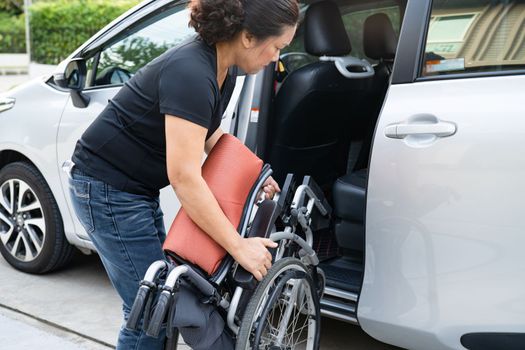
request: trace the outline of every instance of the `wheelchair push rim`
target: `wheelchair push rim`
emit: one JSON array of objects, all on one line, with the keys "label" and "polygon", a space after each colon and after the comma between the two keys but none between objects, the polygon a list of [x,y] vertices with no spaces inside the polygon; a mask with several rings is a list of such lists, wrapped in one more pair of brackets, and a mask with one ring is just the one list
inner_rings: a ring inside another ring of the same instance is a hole
[{"label": "wheelchair push rim", "polygon": [[318,295],[310,274],[310,270],[299,260],[295,258],[286,258],[276,262],[269,271],[267,275],[259,285],[245,311],[237,339],[236,349],[300,349],[313,350],[319,348],[320,326],[320,316]]}]

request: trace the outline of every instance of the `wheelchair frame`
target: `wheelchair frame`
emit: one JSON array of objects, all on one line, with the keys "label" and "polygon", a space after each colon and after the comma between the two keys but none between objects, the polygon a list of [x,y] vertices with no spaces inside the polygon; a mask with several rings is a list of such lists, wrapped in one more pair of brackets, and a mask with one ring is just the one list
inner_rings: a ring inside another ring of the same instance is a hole
[{"label": "wheelchair frame", "polygon": [[[241,326],[235,321],[242,295],[247,290],[253,291],[257,283],[252,275],[242,268],[227,254],[214,274],[208,277],[200,268],[178,257],[174,253],[165,251],[167,259],[157,261],[150,265],[140,285],[126,324],[129,329],[136,330],[144,314],[143,328],[148,336],[157,337],[166,318],[168,316],[166,349],[172,350],[177,348],[178,330],[173,328],[170,322],[175,311],[176,295],[182,277],[202,293],[208,303],[212,303],[226,312],[225,324],[236,337]],[[243,211],[238,231],[242,237],[263,236],[280,243],[275,252],[274,263],[285,257],[291,243],[295,243],[299,249],[294,256],[307,266],[312,268],[314,283],[319,286],[317,267],[320,261],[312,247],[313,235],[311,227],[311,215],[315,207],[322,216],[329,216],[331,210],[325,201],[321,201],[315,192],[322,194],[316,187],[315,183],[298,185],[290,204],[290,194],[293,187],[293,175],[289,174],[284,184],[282,194],[275,196],[273,200],[257,200],[257,196],[265,182],[273,172],[267,163],[262,169],[258,179],[252,187]],[[258,215],[253,210],[258,205],[260,211],[266,203],[270,213],[262,224],[262,232],[253,232],[258,227],[251,227]],[[230,293],[220,294],[220,287],[229,275],[236,285],[230,298]],[[271,233],[278,216],[289,212],[289,216],[284,219],[285,227],[283,231]],[[296,231],[298,224],[305,236],[304,240]],[[322,279],[318,295],[319,299],[325,284]],[[156,304],[152,305],[156,291],[160,291]],[[159,277],[166,273],[165,283],[159,283]],[[319,314],[319,304],[318,299],[316,313]]]}]

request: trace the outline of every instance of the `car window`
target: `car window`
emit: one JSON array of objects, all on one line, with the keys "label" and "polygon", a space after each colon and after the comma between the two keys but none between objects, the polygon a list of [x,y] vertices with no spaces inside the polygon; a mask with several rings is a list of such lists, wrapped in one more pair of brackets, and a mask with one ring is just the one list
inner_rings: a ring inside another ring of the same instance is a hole
[{"label": "car window", "polygon": [[396,3],[387,1],[375,5],[374,8],[359,7],[355,6],[344,7],[341,9],[343,22],[351,43],[352,49],[350,55],[356,57],[363,59],[366,59],[371,62],[375,62],[374,60],[366,56],[364,52],[363,37],[365,19],[371,16],[380,13],[386,14],[389,18],[397,35],[399,36],[400,24],[400,8]]},{"label": "car window", "polygon": [[291,72],[301,67],[318,60],[318,58],[307,53],[304,46],[304,24],[303,26],[304,15],[308,6],[304,3],[300,3],[300,14],[299,25],[297,29],[294,37],[290,45],[281,50],[281,54],[280,57],[285,66],[287,73]]},{"label": "car window", "polygon": [[[189,12],[185,5],[178,5],[142,22],[114,40],[100,52],[96,69],[95,78],[90,81],[88,86],[120,85],[131,78],[139,69],[167,50],[195,33],[193,28],[188,27]],[[93,60],[87,60],[88,70],[93,68],[94,64]]]},{"label": "car window", "polygon": [[525,0],[466,0],[458,1],[436,0],[433,4],[428,29],[421,73],[422,76],[447,75],[451,74],[513,70],[525,68]]},{"label": "car window", "polygon": [[[361,5],[344,5],[340,7],[340,10],[344,25],[350,40],[352,48],[350,55],[359,58],[364,58],[375,64],[373,59],[367,57],[364,53],[363,39],[364,23],[369,16],[380,13],[385,13],[390,19],[397,34],[399,35],[400,23],[400,7],[393,1],[381,1],[383,2]],[[306,53],[304,46],[304,35],[303,26],[299,26],[296,35],[290,45],[282,51],[281,57],[285,63],[286,68],[289,73],[303,66],[318,60],[318,58]],[[302,14],[306,11],[307,6],[302,5]]]}]

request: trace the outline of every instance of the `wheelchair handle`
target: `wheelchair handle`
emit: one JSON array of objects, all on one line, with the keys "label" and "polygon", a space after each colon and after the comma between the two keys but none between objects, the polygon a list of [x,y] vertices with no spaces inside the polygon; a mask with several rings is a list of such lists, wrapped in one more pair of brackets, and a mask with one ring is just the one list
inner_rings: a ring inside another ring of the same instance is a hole
[{"label": "wheelchair handle", "polygon": [[158,337],[161,328],[167,313],[171,306],[170,303],[171,303],[175,286],[180,276],[186,273],[190,268],[186,265],[182,265],[174,268],[168,275],[165,284],[161,287],[162,291],[158,298],[156,306],[152,316],[149,322],[146,332],[147,335],[153,337]]},{"label": "wheelchair handle", "polygon": [[140,286],[133,304],[125,327],[131,330],[136,330],[141,317],[143,313],[147,302],[152,295],[151,291],[156,288],[156,284],[154,282],[159,273],[168,267],[167,261],[162,260],[158,260],[151,264],[146,273],[144,278],[141,282]]},{"label": "wheelchair handle", "polygon": [[159,272],[160,271],[167,268],[168,267],[168,263],[164,260],[158,260],[153,263],[150,266],[147,271],[145,275],[144,280],[145,281],[153,282]]},{"label": "wheelchair handle", "polygon": [[282,240],[290,240],[296,242],[306,253],[305,257],[311,265],[317,266],[319,264],[319,260],[314,250],[306,241],[296,234],[292,232],[281,231],[271,234],[270,239],[276,242]]},{"label": "wheelchair handle", "polygon": [[151,318],[149,326],[146,332],[147,335],[153,337],[157,338],[159,334],[164,320],[169,309],[172,296],[172,291],[164,290],[160,295],[154,312]]},{"label": "wheelchair handle", "polygon": [[216,296],[216,290],[207,280],[192,269],[186,265],[181,265],[174,268],[168,275],[165,284],[162,288],[162,291],[158,299],[156,307],[149,324],[146,334],[152,337],[158,337],[162,325],[167,313],[170,308],[176,284],[180,277],[182,276],[186,277],[189,281],[207,297]]},{"label": "wheelchair handle", "polygon": [[126,324],[126,328],[132,330],[136,330],[140,319],[144,310],[146,302],[150,295],[150,287],[143,285],[139,288],[128,318]]}]

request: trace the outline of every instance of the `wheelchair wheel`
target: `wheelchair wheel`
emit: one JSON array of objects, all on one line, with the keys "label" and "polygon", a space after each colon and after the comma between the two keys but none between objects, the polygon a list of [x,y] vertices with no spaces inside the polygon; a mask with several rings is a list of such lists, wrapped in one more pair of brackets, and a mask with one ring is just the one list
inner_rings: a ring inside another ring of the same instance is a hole
[{"label": "wheelchair wheel", "polygon": [[319,348],[320,334],[320,316],[319,295],[310,274],[310,270],[299,260],[295,258],[283,258],[275,263],[258,286],[246,308],[237,338],[236,349],[298,349],[315,350]]}]

